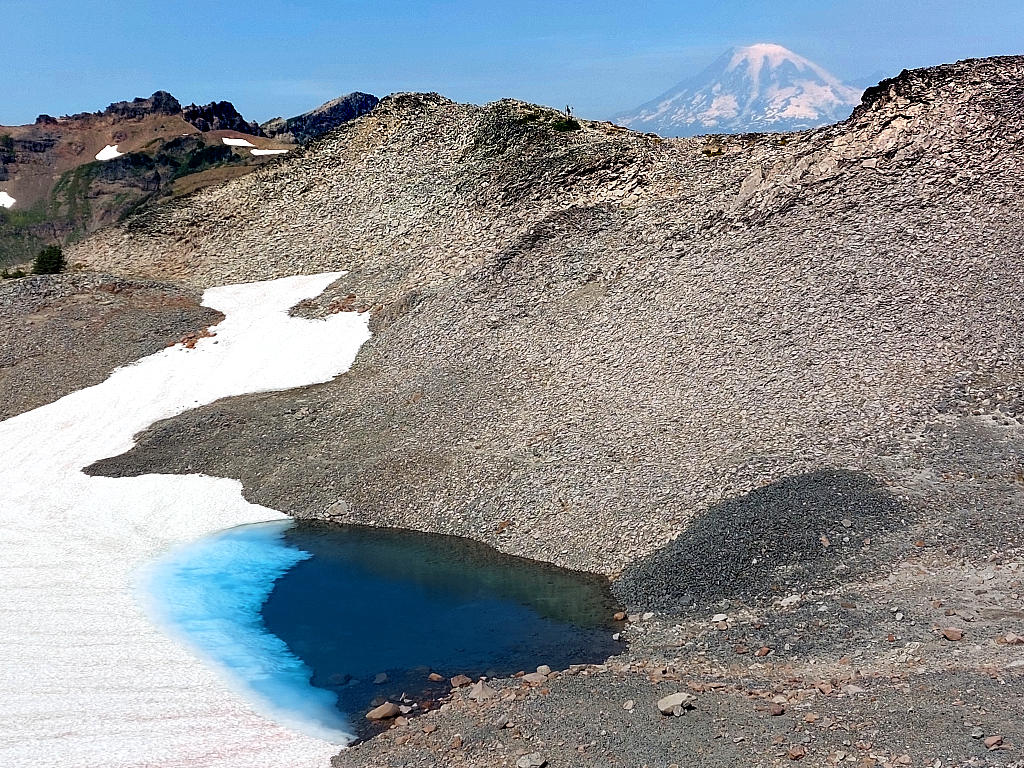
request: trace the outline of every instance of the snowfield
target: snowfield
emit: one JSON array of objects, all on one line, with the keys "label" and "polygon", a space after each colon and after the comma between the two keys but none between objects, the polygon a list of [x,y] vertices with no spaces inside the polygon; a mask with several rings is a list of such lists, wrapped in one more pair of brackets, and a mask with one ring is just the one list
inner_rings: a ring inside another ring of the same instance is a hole
[{"label": "snowfield", "polygon": [[97,161],[106,161],[114,159],[125,154],[118,150],[118,145],[107,145],[94,156]]},{"label": "snowfield", "polygon": [[221,139],[225,145],[237,147],[253,147],[256,146],[247,140],[242,138],[225,137]]},{"label": "snowfield", "polygon": [[275,155],[287,153],[290,150],[284,149],[252,149],[250,151],[252,155],[257,156]]},{"label": "snowfield", "polygon": [[7,208],[11,208],[16,202],[15,198],[5,191],[0,190],[0,207]]},{"label": "snowfield", "polygon": [[229,395],[289,388],[327,381],[348,369],[368,335],[368,316],[342,312],[323,321],[289,317],[286,311],[300,301],[318,294],[342,274],[332,273],[208,289],[203,301],[227,317],[191,350],[179,344],[114,372],[106,381],[0,423],[0,460],[6,471],[0,487],[0,645],[4,649],[0,687],[0,764],[6,768],[126,766],[283,768],[326,765],[337,747],[326,740],[287,729],[265,718],[223,677],[161,631],[148,617],[135,585],[152,560],[200,537],[242,523],[287,519],[279,512],[244,501],[239,481],[198,475],[151,475],[129,478],[89,477],[80,471],[95,461],[129,450],[135,434],[156,422]]}]

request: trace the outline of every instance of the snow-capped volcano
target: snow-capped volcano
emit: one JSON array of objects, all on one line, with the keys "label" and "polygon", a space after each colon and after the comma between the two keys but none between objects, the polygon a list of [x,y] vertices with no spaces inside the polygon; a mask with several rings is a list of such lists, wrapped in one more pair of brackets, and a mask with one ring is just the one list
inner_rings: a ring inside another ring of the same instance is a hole
[{"label": "snow-capped volcano", "polygon": [[615,121],[634,129],[653,132],[666,136],[689,136],[705,133],[728,133],[801,130],[845,119],[860,101],[860,92],[846,85],[820,66],[779,45],[762,43],[728,51],[696,78],[681,83],[655,99],[631,111],[615,116]]}]

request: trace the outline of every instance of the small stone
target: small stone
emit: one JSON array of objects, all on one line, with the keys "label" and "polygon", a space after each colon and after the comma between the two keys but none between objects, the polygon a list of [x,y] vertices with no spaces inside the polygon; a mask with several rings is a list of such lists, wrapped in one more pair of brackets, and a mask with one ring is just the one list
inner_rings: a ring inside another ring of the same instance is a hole
[{"label": "small stone", "polygon": [[403,727],[409,724],[409,719],[405,717],[400,715],[401,716],[396,717],[393,724],[397,727]]},{"label": "small stone", "polygon": [[764,657],[768,655],[772,652],[772,649],[766,646],[763,646],[757,650],[754,655],[757,657]]},{"label": "small stone", "polygon": [[656,705],[660,712],[665,715],[678,715],[683,710],[694,708],[693,702],[697,701],[695,696],[685,692],[679,692],[669,695],[658,700]]},{"label": "small stone", "polygon": [[626,620],[627,616],[625,612],[620,611],[613,614],[613,620],[617,622],[622,622]]},{"label": "small stone", "polygon": [[971,738],[980,739],[984,737],[984,731],[981,727],[976,727],[971,730],[970,734]]},{"label": "small stone", "polygon": [[387,673],[381,673],[377,674],[374,678],[374,684],[378,685],[384,683],[388,681],[388,677]]},{"label": "small stone", "polygon": [[1000,746],[1003,742],[1003,737],[1000,735],[995,735],[985,738],[982,743],[987,749],[992,750]]},{"label": "small stone", "polygon": [[391,702],[386,702],[366,713],[366,719],[378,721],[395,717],[400,714],[400,708],[395,704]]},{"label": "small stone", "polygon": [[433,723],[426,723],[422,728],[423,733],[428,734],[432,733],[437,730],[438,726]]},{"label": "small stone", "polygon": [[525,682],[536,685],[539,685],[547,681],[547,676],[539,672],[525,674],[522,678]]},{"label": "small stone", "polygon": [[517,768],[543,768],[547,765],[547,761],[538,753],[536,752],[520,757],[516,763]]},{"label": "small stone", "polygon": [[768,711],[771,716],[780,716],[786,713],[786,707],[782,704],[773,702],[769,706]]},{"label": "small stone", "polygon": [[504,729],[508,725],[510,720],[508,714],[501,714],[494,720],[493,724],[495,728],[499,730]]},{"label": "small stone", "polygon": [[460,688],[472,684],[473,681],[465,675],[461,674],[454,677],[450,680],[452,688]]},{"label": "small stone", "polygon": [[552,671],[549,665],[541,665],[536,668],[537,673],[545,676],[550,675]]},{"label": "small stone", "polygon": [[452,749],[460,749],[463,745],[463,739],[460,734],[456,734],[453,738],[451,743]]},{"label": "small stone", "polygon": [[488,685],[485,681],[481,680],[474,684],[470,691],[469,698],[478,702],[488,700],[494,698],[497,694],[496,690],[492,687]]},{"label": "small stone", "polygon": [[851,684],[842,686],[842,690],[844,694],[850,695],[854,695],[864,693],[865,689],[859,686]]},{"label": "small stone", "polygon": [[712,617],[711,621],[716,624],[722,622],[727,622],[728,618],[727,614],[719,613]]},{"label": "small stone", "polygon": [[963,638],[964,634],[963,630],[955,627],[948,627],[942,629],[941,633],[946,640],[954,642],[959,641]]},{"label": "small stone", "polygon": [[433,682],[440,682],[444,680],[443,676],[437,673],[433,672],[428,675],[428,679]]},{"label": "small stone", "polygon": [[624,710],[628,711],[632,711],[635,706],[635,701],[631,699],[624,702],[623,706]]},{"label": "small stone", "polygon": [[793,745],[787,750],[787,755],[790,760],[799,760],[806,756],[807,752],[806,748],[801,745]]}]

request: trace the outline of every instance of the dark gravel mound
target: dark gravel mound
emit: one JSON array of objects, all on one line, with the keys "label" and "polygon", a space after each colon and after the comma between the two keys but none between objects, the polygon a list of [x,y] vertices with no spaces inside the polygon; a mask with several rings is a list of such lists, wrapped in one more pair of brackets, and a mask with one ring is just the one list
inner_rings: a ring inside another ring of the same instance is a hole
[{"label": "dark gravel mound", "polygon": [[630,604],[671,610],[706,605],[728,598],[758,601],[809,589],[829,586],[860,574],[872,564],[873,538],[905,525],[906,510],[900,501],[867,474],[849,471],[818,471],[785,478],[759,489],[713,506],[693,521],[680,536],[661,549],[627,567],[615,588]]}]

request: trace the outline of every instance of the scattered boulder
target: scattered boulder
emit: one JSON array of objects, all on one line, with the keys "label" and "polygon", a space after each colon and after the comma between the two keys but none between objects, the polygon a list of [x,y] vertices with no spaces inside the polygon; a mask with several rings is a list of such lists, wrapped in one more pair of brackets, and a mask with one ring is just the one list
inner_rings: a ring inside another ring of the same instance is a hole
[{"label": "scattered boulder", "polygon": [[467,675],[460,674],[453,677],[450,681],[452,688],[459,688],[471,685],[473,681]]},{"label": "scattered boulder", "polygon": [[697,697],[685,692],[679,692],[663,697],[657,701],[657,707],[663,715],[679,716],[683,714],[688,710],[693,709]]},{"label": "scattered boulder", "polygon": [[469,699],[476,701],[483,701],[491,699],[497,696],[497,691],[483,680],[474,684],[469,693]]},{"label": "scattered boulder", "polygon": [[525,674],[522,678],[525,682],[536,685],[539,685],[547,681],[547,676],[539,672]]},{"label": "scattered boulder", "polygon": [[517,760],[516,765],[517,768],[543,768],[547,765],[547,761],[538,753],[535,752],[521,757]]},{"label": "scattered boulder", "polygon": [[953,627],[946,627],[941,630],[941,633],[946,640],[953,642],[960,641],[964,636],[964,631],[961,629]]},{"label": "scattered boulder", "polygon": [[433,682],[440,682],[444,680],[443,676],[437,673],[433,672],[428,675],[428,679]]},{"label": "scattered boulder", "polygon": [[395,704],[391,702],[386,702],[366,713],[366,719],[376,721],[388,719],[396,717],[400,714],[400,708]]},{"label": "scattered boulder", "polygon": [[546,665],[539,665],[536,670],[537,673],[543,675],[550,675],[552,671],[550,666]]},{"label": "scattered boulder", "polygon": [[377,674],[374,679],[374,684],[379,685],[384,683],[388,681],[388,677],[387,673],[382,672]]}]

